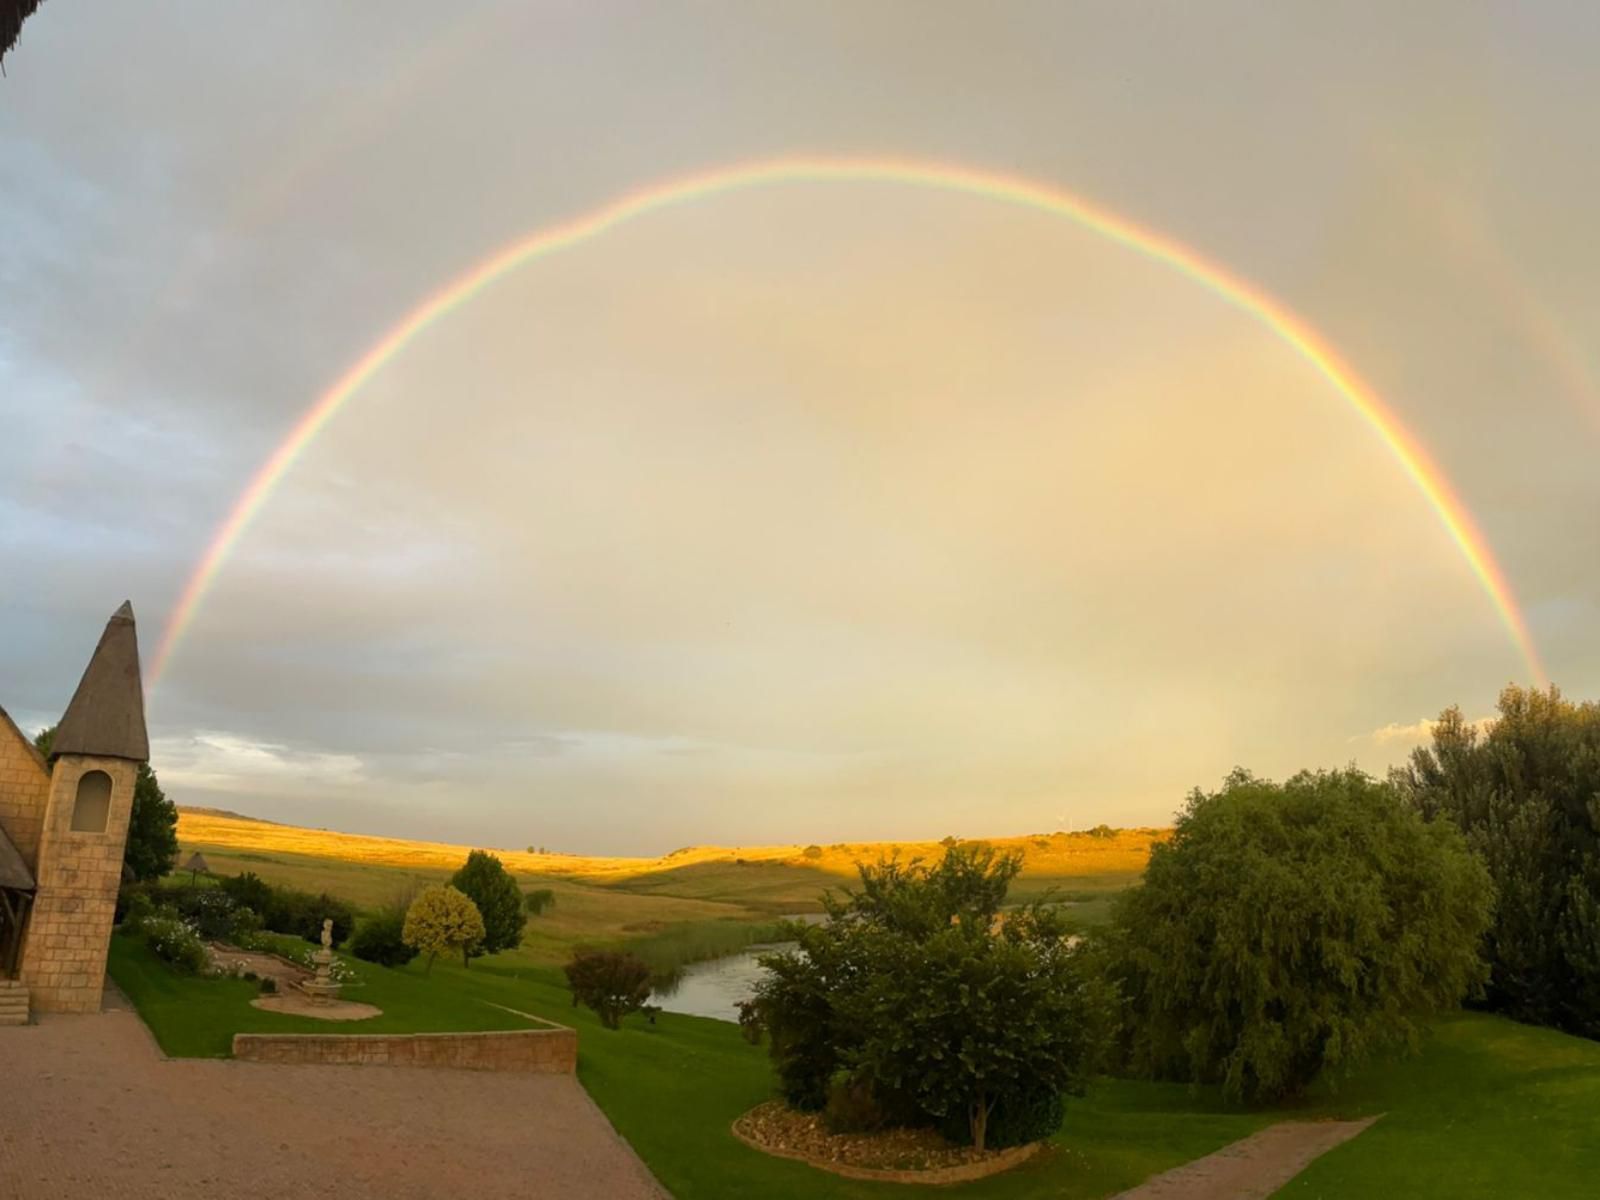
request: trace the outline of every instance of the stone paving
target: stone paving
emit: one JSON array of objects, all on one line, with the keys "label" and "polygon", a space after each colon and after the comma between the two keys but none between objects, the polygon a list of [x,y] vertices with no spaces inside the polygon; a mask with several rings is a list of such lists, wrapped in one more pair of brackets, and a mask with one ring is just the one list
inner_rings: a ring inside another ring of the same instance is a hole
[{"label": "stone paving", "polygon": [[44,1016],[34,1025],[0,1030],[0,1196],[7,1200],[207,1200],[232,1196],[337,1197],[343,1200],[426,1200],[446,1196],[662,1200],[665,1194],[572,1076],[367,1067],[267,1065],[226,1060],[165,1060],[139,1018],[108,987],[108,1009],[96,1015]]},{"label": "stone paving", "polygon": [[1158,1175],[1136,1187],[1117,1195],[1111,1200],[1262,1200],[1273,1195],[1319,1156],[1365,1131],[1378,1117],[1349,1121],[1289,1121],[1271,1125],[1218,1151]]}]

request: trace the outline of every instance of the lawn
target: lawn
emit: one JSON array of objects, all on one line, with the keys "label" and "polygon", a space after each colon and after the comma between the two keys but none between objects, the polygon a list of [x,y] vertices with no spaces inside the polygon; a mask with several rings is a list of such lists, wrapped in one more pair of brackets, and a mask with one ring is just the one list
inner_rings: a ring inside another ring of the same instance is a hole
[{"label": "lawn", "polygon": [[[1209,1092],[1180,1086],[1104,1079],[1069,1105],[1067,1120],[1047,1155],[1003,1176],[956,1189],[975,1200],[1107,1196],[1279,1119],[1385,1113],[1371,1130],[1320,1160],[1280,1194],[1287,1197],[1354,1198],[1386,1194],[1425,1198],[1582,1195],[1600,1174],[1600,1138],[1595,1137],[1594,1113],[1600,1110],[1600,1044],[1469,1013],[1442,1022],[1419,1057],[1380,1063],[1297,1109],[1270,1112],[1228,1109]],[[358,997],[385,1008],[385,1016],[340,1032],[509,1028],[522,1023],[498,1004],[575,1026],[580,1032],[579,1078],[614,1124],[679,1200],[733,1196],[848,1198],[905,1195],[904,1189],[849,1181],[752,1151],[733,1139],[727,1129],[734,1117],[771,1095],[771,1073],[763,1049],[747,1045],[732,1024],[665,1012],[654,1027],[633,1016],[620,1032],[605,1031],[586,1009],[573,1009],[558,972],[499,955],[464,968],[439,962],[426,977],[416,963],[399,972],[352,962],[366,983]],[[251,984],[177,978],[136,943],[115,938],[110,969],[170,1055],[222,1055],[234,1031],[328,1031],[326,1024],[250,1009]]]},{"label": "lawn", "polygon": [[[165,1053],[177,1057],[217,1057],[230,1055],[233,1033],[319,1033],[355,1031],[358,1027],[268,1012],[250,1006],[260,992],[255,982],[176,975],[138,939],[116,934],[111,942],[107,971],[133,1002]],[[471,1031],[528,1028],[534,1023],[480,1001],[452,986],[429,986],[418,964],[398,972],[340,955],[357,976],[343,996],[378,1006],[384,1015],[359,1023],[359,1031],[374,1033]]]}]

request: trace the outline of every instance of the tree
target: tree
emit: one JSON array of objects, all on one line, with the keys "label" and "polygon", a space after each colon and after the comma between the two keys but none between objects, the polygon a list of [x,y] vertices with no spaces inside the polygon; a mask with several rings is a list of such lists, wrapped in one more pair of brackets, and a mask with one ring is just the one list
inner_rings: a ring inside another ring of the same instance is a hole
[{"label": "tree", "polygon": [[530,889],[525,895],[524,900],[526,911],[531,916],[540,916],[546,909],[555,906],[555,892],[549,888]]},{"label": "tree", "polygon": [[1491,970],[1484,1003],[1517,1019],[1552,1026],[1593,1038],[1600,1037],[1600,705],[1567,701],[1555,687],[1543,692],[1510,687],[1499,696],[1499,718],[1481,732],[1455,708],[1445,710],[1432,730],[1432,745],[1415,751],[1408,766],[1394,772],[1391,778],[1411,805],[1427,819],[1447,822],[1462,830],[1487,867],[1499,894],[1494,920],[1484,943]]},{"label": "tree", "polygon": [[[165,795],[152,768],[146,763],[140,763],[137,770],[124,861],[137,881],[154,880],[170,873],[178,857],[177,808]],[[49,726],[33,738],[36,749],[48,759],[57,726]]]},{"label": "tree", "polygon": [[406,914],[417,893],[416,885],[412,885],[398,893],[388,902],[368,916],[356,929],[348,947],[351,953],[361,959],[389,967],[403,967],[417,955],[417,949],[405,942],[404,927]]},{"label": "tree", "polygon": [[580,1002],[598,1014],[605,1029],[619,1029],[622,1017],[644,1007],[651,991],[650,969],[643,961],[626,952],[579,950],[564,968],[575,1006]]},{"label": "tree", "polygon": [[1352,770],[1300,774],[1281,785],[1236,770],[1214,795],[1194,791],[1167,844],[1154,846],[1143,883],[1120,898],[1104,953],[1125,1002],[1124,1048],[1135,1071],[1220,1085],[1227,1096],[1253,1101],[1295,1095],[1324,1070],[1348,1068],[1382,1047],[1416,1044],[1425,1016],[1454,1006],[1481,985],[1486,973],[1479,949],[1493,899],[1488,875],[1453,828],[1426,824],[1404,805],[1392,787]]},{"label": "tree", "polygon": [[470,898],[481,913],[485,932],[480,945],[470,951],[475,956],[515,948],[520,944],[527,917],[520,888],[496,855],[483,850],[472,850],[463,866],[451,877],[450,884]]},{"label": "tree", "polygon": [[796,1107],[819,1109],[843,1088],[871,1098],[887,1120],[944,1127],[982,1149],[1045,1137],[1061,1124],[1063,1095],[1079,1092],[1097,1060],[1105,1021],[1106,994],[1076,953],[1057,908],[1039,902],[1000,915],[1009,887],[1021,867],[1020,855],[998,855],[991,847],[956,845],[934,866],[891,859],[858,868],[860,886],[840,899],[825,895],[826,924],[790,927],[799,949],[762,958],[770,973],[759,985],[748,1025],[767,1031],[782,1093]]},{"label": "tree", "polygon": [[468,964],[471,950],[484,939],[485,929],[481,914],[470,898],[451,885],[435,885],[422,890],[407,910],[402,931],[402,941],[429,957],[424,972],[431,971],[432,962],[440,954],[461,953],[464,966]]}]

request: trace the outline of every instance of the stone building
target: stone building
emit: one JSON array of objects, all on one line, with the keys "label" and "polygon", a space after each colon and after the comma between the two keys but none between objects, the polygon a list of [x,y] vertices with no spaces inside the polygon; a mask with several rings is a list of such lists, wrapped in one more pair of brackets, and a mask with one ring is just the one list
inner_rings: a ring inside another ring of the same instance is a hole
[{"label": "stone building", "polygon": [[149,758],[135,624],[131,606],[125,602],[111,617],[58,726],[48,760],[39,755],[28,738],[0,708],[0,1024],[26,1021],[30,1007],[42,1012],[89,1012],[98,1011],[138,767]]}]

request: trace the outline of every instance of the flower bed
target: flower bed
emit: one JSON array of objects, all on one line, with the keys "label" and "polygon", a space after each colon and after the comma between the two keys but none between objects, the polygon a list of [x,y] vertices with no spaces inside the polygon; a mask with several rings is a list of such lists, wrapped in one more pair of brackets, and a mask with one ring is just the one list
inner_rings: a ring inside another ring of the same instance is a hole
[{"label": "flower bed", "polygon": [[1041,1149],[1041,1143],[981,1153],[968,1146],[953,1145],[931,1129],[895,1129],[863,1134],[832,1134],[824,1127],[820,1114],[797,1112],[780,1101],[769,1101],[745,1113],[732,1124],[733,1135],[752,1148],[780,1157],[795,1159],[824,1170],[856,1179],[928,1184],[967,1182],[1005,1171],[1029,1159]]}]

